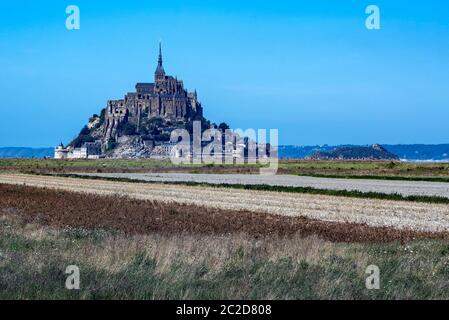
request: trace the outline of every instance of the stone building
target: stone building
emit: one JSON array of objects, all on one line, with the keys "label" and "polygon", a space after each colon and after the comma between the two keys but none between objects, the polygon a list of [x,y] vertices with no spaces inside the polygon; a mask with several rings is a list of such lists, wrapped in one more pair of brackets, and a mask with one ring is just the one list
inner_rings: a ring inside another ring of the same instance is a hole
[{"label": "stone building", "polygon": [[138,130],[143,118],[149,119],[159,117],[174,123],[179,122],[191,121],[197,118],[202,117],[203,113],[202,106],[198,100],[196,90],[193,92],[189,92],[185,89],[182,81],[172,76],[166,75],[163,64],[161,45],[159,45],[159,56],[157,66],[154,75],[154,83],[137,83],[135,87],[136,91],[128,93],[123,99],[117,100],[108,100],[105,115],[105,124],[103,142],[111,138],[116,139],[118,130],[121,123],[129,123],[136,126]]},{"label": "stone building", "polygon": [[57,159],[66,159],[68,158],[68,154],[69,152],[68,148],[64,147],[63,143],[61,142],[59,146],[55,147],[54,152],[54,158]]},{"label": "stone building", "polygon": [[83,144],[80,148],[66,147],[61,143],[60,145],[55,148],[54,157],[56,159],[98,159],[102,156],[101,147],[101,141],[94,142],[88,142]]},{"label": "stone building", "polygon": [[164,142],[159,145],[154,147],[151,154],[151,158],[160,158],[165,159],[176,158],[180,158],[181,156],[181,152],[177,144],[178,143],[170,142]]}]

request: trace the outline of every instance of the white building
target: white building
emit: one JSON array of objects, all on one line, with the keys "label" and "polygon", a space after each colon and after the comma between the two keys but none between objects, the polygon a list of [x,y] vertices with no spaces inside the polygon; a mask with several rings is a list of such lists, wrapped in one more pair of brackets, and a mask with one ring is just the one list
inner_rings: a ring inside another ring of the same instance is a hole
[{"label": "white building", "polygon": [[54,157],[56,159],[99,159],[101,156],[101,144],[98,142],[88,142],[83,144],[82,148],[65,147],[61,144],[55,148],[55,152]]},{"label": "white building", "polygon": [[86,159],[88,158],[88,154],[87,149],[86,147],[80,147],[82,148],[77,148],[73,149],[72,153],[70,158],[77,159]]},{"label": "white building", "polygon": [[161,145],[162,155],[163,157],[172,158],[176,158],[180,156],[180,151],[178,148],[177,143],[173,142],[166,142]]},{"label": "white building", "polygon": [[67,147],[66,149],[62,143],[59,146],[55,147],[54,154],[54,158],[57,159],[67,159],[68,157],[68,155],[69,151]]}]

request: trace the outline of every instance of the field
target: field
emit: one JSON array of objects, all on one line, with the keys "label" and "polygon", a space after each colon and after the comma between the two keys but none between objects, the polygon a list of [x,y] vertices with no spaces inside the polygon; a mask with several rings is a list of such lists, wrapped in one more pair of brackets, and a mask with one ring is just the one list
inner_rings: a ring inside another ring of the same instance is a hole
[{"label": "field", "polygon": [[227,174],[175,173],[82,173],[62,174],[55,173],[51,174],[40,174],[48,176],[70,177],[127,182],[159,183],[219,187],[223,187],[252,190],[279,191],[293,193],[309,193],[358,197],[367,197],[389,199],[414,199],[423,201],[426,199],[431,202],[449,203],[449,184],[445,182],[418,181],[397,179],[375,179],[369,178],[361,179],[329,177],[316,177],[292,175]]},{"label": "field", "polygon": [[[73,177],[73,173],[111,173],[138,174],[155,172],[218,173],[225,179],[229,173],[256,173],[257,167],[241,166],[173,167],[168,162],[126,160],[65,161],[31,160],[0,160],[0,299],[449,299],[449,197],[418,196],[280,186],[238,184],[234,185],[167,181],[137,181],[125,178],[89,177]],[[356,175],[392,179],[447,179],[447,164],[414,164],[371,162],[328,162],[287,161],[280,164],[282,174],[342,176],[348,179]],[[80,268],[81,283],[80,290],[67,290],[65,268],[74,264]],[[380,269],[380,290],[366,288],[367,268],[372,264]]]},{"label": "field", "polygon": [[[333,222],[348,222],[361,223],[374,226],[437,232],[441,230],[449,230],[448,203],[426,203],[404,199],[400,201],[347,197],[302,193],[239,189],[235,188],[194,186],[150,183],[127,182],[58,177],[9,174],[1,174],[0,183],[40,187],[101,195],[117,195],[140,200],[148,200],[186,205],[195,205],[203,207],[240,211],[249,211],[286,217],[305,217]],[[41,210],[48,210],[45,205]]]},{"label": "field", "polygon": [[[449,286],[447,279],[449,272],[449,242],[446,234],[433,234],[434,240],[424,233],[371,228],[361,225],[334,224],[299,218],[283,218],[244,212],[223,211],[191,206],[181,206],[113,197],[82,195],[75,193],[20,186],[1,186],[0,243],[0,298],[54,299],[297,299],[384,299],[449,298]],[[72,291],[65,289],[65,268],[69,265],[79,265],[81,277],[81,289]],[[366,266],[376,264],[381,269],[381,290],[369,290],[365,288]],[[117,201],[124,205],[114,205]]]},{"label": "field", "polygon": [[[260,165],[183,165],[175,166],[170,161],[158,160],[138,160],[116,159],[84,160],[27,159],[0,159],[0,171],[13,171],[18,172],[44,173],[99,172],[123,172],[127,173],[138,172],[176,172],[199,173],[257,173]],[[306,176],[360,178],[367,177],[383,179],[405,179],[449,182],[449,163],[411,163],[384,161],[318,161],[296,160],[280,160],[278,174],[302,175]]]}]

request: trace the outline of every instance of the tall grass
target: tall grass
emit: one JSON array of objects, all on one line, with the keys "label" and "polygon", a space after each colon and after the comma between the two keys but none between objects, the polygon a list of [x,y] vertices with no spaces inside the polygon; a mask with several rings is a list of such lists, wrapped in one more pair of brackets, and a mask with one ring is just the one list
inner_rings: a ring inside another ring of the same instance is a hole
[{"label": "tall grass", "polygon": [[[449,241],[427,241],[414,243],[404,246],[397,244],[343,244],[326,242],[313,236],[305,239],[292,237],[255,239],[241,235],[217,236],[148,234],[131,236],[116,232],[78,229],[56,230],[32,224],[25,224],[9,215],[3,215],[0,220],[0,299],[422,299],[449,299],[449,286],[447,279],[449,272]],[[81,273],[81,290],[65,290],[65,268],[69,265],[78,265]],[[374,264],[380,268],[381,290],[369,290],[365,288],[366,266]]]}]

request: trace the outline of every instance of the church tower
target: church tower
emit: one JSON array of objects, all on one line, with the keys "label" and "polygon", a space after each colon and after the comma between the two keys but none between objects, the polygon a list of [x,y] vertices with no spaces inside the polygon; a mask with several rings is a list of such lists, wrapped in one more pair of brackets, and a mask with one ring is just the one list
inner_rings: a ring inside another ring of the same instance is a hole
[{"label": "church tower", "polygon": [[155,73],[155,82],[166,79],[165,78],[165,71],[163,67],[162,51],[161,44],[160,42],[159,44],[159,51],[158,64]]}]

